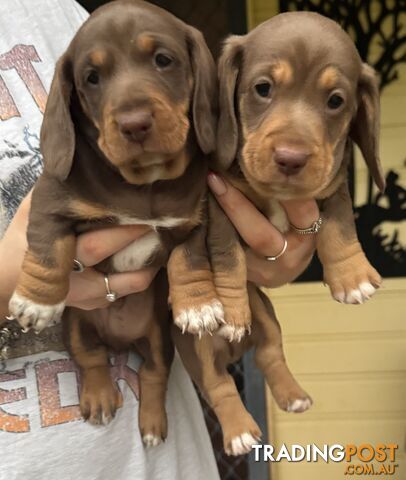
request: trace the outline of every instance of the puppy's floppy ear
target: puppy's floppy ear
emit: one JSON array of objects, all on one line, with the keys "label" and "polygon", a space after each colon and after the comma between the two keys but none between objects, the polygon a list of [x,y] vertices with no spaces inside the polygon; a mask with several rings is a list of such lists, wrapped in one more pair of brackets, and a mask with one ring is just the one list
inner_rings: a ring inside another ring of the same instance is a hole
[{"label": "puppy's floppy ear", "polygon": [[358,87],[358,109],[350,129],[350,136],[359,147],[372,176],[376,184],[380,191],[384,191],[385,187],[385,179],[379,157],[380,110],[380,105],[378,79],[374,70],[366,64],[363,64]]},{"label": "puppy's floppy ear", "polygon": [[219,60],[218,70],[219,78],[219,106],[220,110],[217,137],[217,154],[219,165],[221,169],[227,169],[232,163],[236,157],[238,145],[238,130],[237,117],[235,109],[235,94],[242,56],[242,37],[236,36],[231,36],[225,42],[222,53]]},{"label": "puppy's floppy ear", "polygon": [[217,78],[215,64],[204,38],[201,32],[192,27],[188,27],[187,36],[190,57],[194,79],[194,85],[192,105],[193,121],[196,135],[198,143],[202,151],[207,154],[215,150],[216,144],[217,114]]},{"label": "puppy's floppy ear", "polygon": [[66,53],[61,57],[57,63],[48,98],[41,130],[41,150],[44,160],[44,169],[52,175],[63,181],[67,178],[71,169],[72,165],[75,147],[75,135],[73,122],[71,117],[70,106],[73,87],[73,78],[71,61]]}]

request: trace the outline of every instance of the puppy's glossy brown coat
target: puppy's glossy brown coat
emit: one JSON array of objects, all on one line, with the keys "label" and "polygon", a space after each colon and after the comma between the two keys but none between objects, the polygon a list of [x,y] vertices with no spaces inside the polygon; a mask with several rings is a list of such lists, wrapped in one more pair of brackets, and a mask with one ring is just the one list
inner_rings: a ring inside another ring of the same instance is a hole
[{"label": "puppy's glossy brown coat", "polygon": [[[325,280],[337,301],[360,304],[381,284],[380,276],[368,262],[357,239],[347,184],[347,170],[352,139],[358,144],[374,179],[380,189],[384,188],[384,180],[378,156],[379,124],[379,97],[377,81],[371,68],[363,64],[351,40],[336,23],[317,14],[301,12],[282,14],[264,23],[244,37],[230,37],[226,42],[219,63],[220,97],[220,118],[218,132],[218,166],[225,176],[283,231],[290,226],[277,200],[313,198],[319,200],[324,222],[317,238],[317,250],[324,267]],[[254,347],[257,365],[262,370],[279,406],[289,411],[303,411],[311,405],[310,399],[297,384],[287,368],[283,354],[280,328],[269,300],[253,285],[248,285],[252,315],[252,334],[239,344],[228,345],[220,338],[206,338],[200,344],[191,336],[181,337],[175,332],[176,343],[188,369],[217,415],[222,426],[226,452],[233,454],[248,453],[260,434],[259,428],[242,404],[234,384],[226,369],[227,364],[238,360],[248,348]],[[231,226],[225,227],[227,220],[213,201],[211,208],[215,213],[211,220],[211,228],[220,222],[231,246],[236,239]],[[221,248],[216,247],[216,237],[210,236],[213,269],[222,262]]]},{"label": "puppy's glossy brown coat", "polygon": [[[34,188],[28,233],[29,247],[16,290],[10,302],[10,311],[24,327],[32,327],[38,331],[58,320],[64,309],[78,233],[110,224],[148,224],[152,231],[96,267],[103,273],[131,271],[147,266],[165,266],[172,251],[176,258],[169,265],[174,310],[181,313],[185,330],[196,331],[215,329],[222,320],[224,313],[214,285],[206,250],[206,190],[207,156],[215,147],[216,125],[216,73],[214,63],[201,34],[163,10],[144,2],[133,0],[120,0],[107,5],[96,11],[82,27],[57,65],[46,109],[41,135],[41,150],[44,157],[45,171]],[[135,347],[143,356],[144,362],[140,370],[140,429],[146,444],[155,445],[166,436],[165,392],[173,351],[169,330],[167,301],[168,287],[165,273],[161,271],[146,291],[119,299],[108,309],[85,311],[70,308],[65,310],[64,317],[67,344],[82,373],[81,409],[84,417],[95,423],[109,422],[121,401],[109,375],[107,345],[117,349]],[[183,283],[188,284],[188,295],[180,295]],[[241,288],[246,290],[242,277]]]},{"label": "puppy's glossy brown coat", "polygon": [[[381,283],[380,276],[367,260],[357,239],[347,184],[347,170],[352,140],[358,144],[377,186],[382,190],[385,183],[379,159],[379,95],[377,79],[372,69],[362,62],[349,36],[333,21],[312,13],[298,12],[279,15],[261,25],[245,37],[232,37],[227,41],[219,64],[221,109],[218,133],[219,137],[219,164],[224,169],[231,168],[231,180],[235,178],[238,185],[271,218],[278,200],[314,198],[319,200],[325,222],[317,238],[317,251],[323,265],[325,282],[329,285],[335,299],[344,303],[363,303]],[[278,224],[282,231],[287,228],[286,221]]]}]

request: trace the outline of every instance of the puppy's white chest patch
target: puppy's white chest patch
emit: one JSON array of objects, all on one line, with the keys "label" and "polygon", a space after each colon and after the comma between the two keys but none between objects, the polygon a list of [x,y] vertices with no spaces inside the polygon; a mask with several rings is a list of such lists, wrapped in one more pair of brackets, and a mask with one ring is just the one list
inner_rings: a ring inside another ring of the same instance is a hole
[{"label": "puppy's white chest patch", "polygon": [[118,272],[134,271],[143,268],[152,255],[158,250],[161,244],[159,236],[157,232],[151,231],[133,242],[123,249],[115,254],[112,258],[114,269]]},{"label": "puppy's white chest patch", "polygon": [[187,222],[189,220],[185,218],[171,217],[163,217],[152,219],[142,219],[126,216],[119,216],[118,219],[120,225],[147,225],[153,228],[159,228],[157,227],[166,228],[173,228],[181,225]]},{"label": "puppy's white chest patch", "polygon": [[[154,253],[158,251],[161,245],[159,234],[155,231],[151,231],[133,242],[122,250],[116,253],[112,258],[114,268],[118,272],[134,271],[143,268]],[[159,228],[173,228],[186,223],[189,219],[174,217],[163,217],[152,219],[142,219],[126,216],[121,216],[117,219],[120,225],[147,225],[154,229]]]}]

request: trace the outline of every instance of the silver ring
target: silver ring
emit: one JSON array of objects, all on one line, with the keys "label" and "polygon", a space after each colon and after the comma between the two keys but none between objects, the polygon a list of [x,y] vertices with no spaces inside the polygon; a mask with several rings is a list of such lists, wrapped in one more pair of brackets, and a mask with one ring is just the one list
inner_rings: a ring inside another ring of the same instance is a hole
[{"label": "silver ring", "polygon": [[280,253],[274,256],[265,256],[265,259],[268,261],[275,261],[283,255],[286,251],[288,244],[288,243],[285,237],[284,240],[284,245]]},{"label": "silver ring", "polygon": [[104,276],[104,280],[107,293],[105,298],[106,298],[107,301],[111,303],[115,302],[117,299],[117,293],[111,290],[110,287],[108,275],[105,274]]},{"label": "silver ring", "polygon": [[323,221],[322,217],[320,217],[314,222],[313,222],[311,226],[307,228],[299,228],[295,226],[292,224],[290,224],[290,227],[297,233],[301,235],[312,235],[317,234],[320,230],[323,223]]},{"label": "silver ring", "polygon": [[73,271],[76,272],[80,273],[84,271],[85,269],[85,267],[82,262],[77,259],[74,259],[73,262]]}]

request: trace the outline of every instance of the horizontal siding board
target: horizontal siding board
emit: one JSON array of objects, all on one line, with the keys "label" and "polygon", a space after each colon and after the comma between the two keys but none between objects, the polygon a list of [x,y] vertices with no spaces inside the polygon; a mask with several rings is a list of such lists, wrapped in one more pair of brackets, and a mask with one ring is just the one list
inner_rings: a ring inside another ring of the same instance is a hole
[{"label": "horizontal siding board", "polygon": [[[401,480],[406,469],[405,450],[406,410],[406,279],[385,279],[385,287],[363,306],[348,306],[337,304],[330,298],[329,290],[319,283],[296,284],[267,292],[272,297],[284,334],[284,347],[288,364],[301,385],[314,398],[314,406],[307,412],[296,416],[279,410],[267,389],[268,407],[268,421],[272,444],[326,444],[397,443],[401,447],[397,459],[400,473],[389,478]],[[287,463],[272,464],[272,480],[313,480],[317,479],[340,480],[344,479],[344,464],[305,463]]]},{"label": "horizontal siding board", "polygon": [[298,343],[293,345],[289,343],[285,343],[285,351],[289,364],[293,371],[298,374],[307,372],[318,373],[329,373],[374,371],[383,372],[387,370],[392,371],[404,371],[406,364],[406,341],[403,339],[399,339],[368,341],[357,340],[352,342],[350,339],[346,341],[337,342],[333,341],[315,342],[310,340],[305,343]]}]

